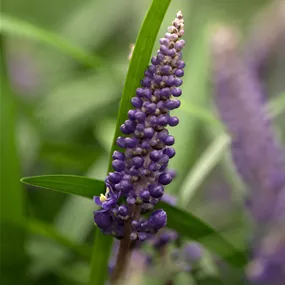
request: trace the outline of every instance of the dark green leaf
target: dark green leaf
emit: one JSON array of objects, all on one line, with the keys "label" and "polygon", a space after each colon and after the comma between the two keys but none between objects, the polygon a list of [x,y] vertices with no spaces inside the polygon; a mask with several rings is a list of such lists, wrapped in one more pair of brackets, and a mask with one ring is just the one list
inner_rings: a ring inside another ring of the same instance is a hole
[{"label": "dark green leaf", "polygon": [[[158,205],[168,213],[168,227],[176,231],[187,238],[197,240],[207,248],[232,264],[239,267],[243,266],[245,264],[246,260],[244,252],[240,252],[218,232],[202,220],[188,212],[173,206],[171,206],[161,201]],[[105,185],[104,182],[80,176],[56,175],[50,175],[46,176],[43,176],[23,178],[21,181],[27,184],[70,194],[75,194],[89,198],[93,198],[94,195],[100,195],[104,190]],[[106,248],[106,252],[110,249]],[[96,275],[94,272],[92,274]]]},{"label": "dark green leaf", "polygon": [[25,247],[24,249],[25,237],[25,231],[20,226],[24,218],[25,206],[25,201],[24,192],[19,182],[20,172],[20,163],[17,151],[16,140],[16,125],[17,109],[15,97],[10,87],[6,64],[5,43],[0,34],[0,54],[1,94],[1,171],[1,211],[0,215],[1,219],[1,280],[3,284],[27,284],[27,277],[25,272],[26,266]]},{"label": "dark green leaf", "polygon": [[103,181],[100,181],[85,177],[72,175],[45,175],[41,176],[27,177],[21,179],[21,182],[25,183],[25,184],[42,188],[62,192],[68,194],[72,194],[89,198],[93,198],[94,195],[98,195],[104,192],[105,185]]}]

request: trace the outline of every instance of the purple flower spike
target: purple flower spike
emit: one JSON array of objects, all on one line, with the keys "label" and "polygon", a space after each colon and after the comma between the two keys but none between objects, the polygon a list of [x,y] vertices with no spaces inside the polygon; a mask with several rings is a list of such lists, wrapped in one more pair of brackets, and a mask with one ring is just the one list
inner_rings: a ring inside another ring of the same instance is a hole
[{"label": "purple flower spike", "polygon": [[285,212],[284,208],[285,198],[285,181],[284,156],[275,138],[271,124],[265,112],[260,84],[252,71],[239,56],[237,50],[237,40],[233,31],[228,28],[221,28],[213,40],[213,48],[215,64],[215,78],[217,90],[216,100],[221,116],[232,136],[232,155],[238,171],[248,186],[251,197],[248,206],[257,225],[257,233],[253,240],[253,259],[248,267],[247,275],[252,284],[261,285],[284,285],[285,275]]},{"label": "purple flower spike", "polygon": [[238,171],[250,189],[252,198],[251,205],[251,209],[255,219],[261,223],[267,222],[272,214],[278,193],[285,184],[285,180],[284,157],[275,138],[270,121],[265,111],[260,84],[239,55],[237,49],[237,40],[232,30],[226,28],[222,28],[216,35],[213,42],[214,64],[216,91],[216,101],[222,119],[226,125],[232,137],[232,155]]},{"label": "purple flower spike", "polygon": [[[105,181],[108,188],[105,194],[94,198],[95,203],[103,208],[95,213],[97,226],[105,232],[121,238],[124,234],[124,225],[131,224],[132,230],[129,237],[133,240],[143,240],[157,233],[157,231],[166,225],[167,217],[165,211],[161,210],[153,212],[148,220],[144,219],[142,215],[153,210],[154,206],[162,199],[164,191],[163,185],[169,184],[174,177],[167,169],[169,160],[175,155],[175,150],[169,146],[174,145],[174,137],[170,135],[166,128],[167,126],[174,127],[179,123],[179,118],[170,116],[170,111],[180,106],[180,101],[170,96],[179,97],[182,93],[181,89],[177,87],[182,84],[182,80],[184,64],[181,51],[186,42],[180,38],[184,33],[184,22],[182,13],[178,12],[176,17],[168,31],[160,41],[161,46],[145,72],[141,82],[141,87],[137,88],[135,96],[131,99],[131,103],[134,108],[128,112],[128,119],[122,124],[120,129],[123,135],[117,139],[117,146],[123,149],[124,153],[120,151],[115,151],[112,156],[112,165],[114,172],[109,173]],[[103,217],[107,219],[106,226],[103,222]]]}]

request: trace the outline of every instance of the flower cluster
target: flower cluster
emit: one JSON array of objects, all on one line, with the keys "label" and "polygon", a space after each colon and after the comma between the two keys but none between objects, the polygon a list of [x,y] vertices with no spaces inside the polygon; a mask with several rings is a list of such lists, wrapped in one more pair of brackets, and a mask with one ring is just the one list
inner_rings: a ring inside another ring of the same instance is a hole
[{"label": "flower cluster", "polygon": [[128,119],[121,127],[121,132],[125,135],[117,138],[117,146],[126,151],[114,151],[112,165],[114,172],[109,173],[105,181],[107,189],[105,194],[94,198],[97,205],[103,208],[94,213],[94,220],[98,227],[105,233],[111,234],[119,239],[125,236],[127,220],[131,227],[130,236],[132,240],[143,240],[166,225],[167,217],[163,210],[155,210],[148,219],[143,219],[140,215],[152,210],[154,206],[162,198],[164,191],[164,186],[170,183],[173,178],[173,173],[167,170],[168,162],[176,153],[172,146],[175,138],[168,133],[167,126],[176,126],[179,122],[178,118],[170,115],[170,111],[180,106],[180,101],[175,98],[183,94],[179,87],[182,83],[183,69],[185,64],[182,60],[182,55],[181,51],[185,43],[181,38],[184,32],[184,22],[182,13],[178,12],[177,16],[169,28],[164,38],[160,39],[160,48],[145,72],[145,76],[141,83],[141,87],[136,90],[136,96],[131,99],[133,107],[128,113]]},{"label": "flower cluster", "polygon": [[216,102],[222,119],[226,125],[232,137],[232,156],[239,173],[250,189],[251,195],[250,208],[255,219],[262,224],[269,221],[274,209],[272,205],[276,204],[277,196],[281,189],[285,184],[284,158],[277,142],[269,119],[265,111],[265,107],[263,103],[262,92],[260,85],[257,79],[238,54],[237,47],[238,43],[235,34],[229,28],[222,28],[216,35],[213,42],[213,51],[215,60],[214,64],[216,91]]},{"label": "flower cluster", "polygon": [[217,104],[222,118],[232,135],[232,152],[233,158],[239,172],[249,188],[251,195],[251,200],[248,205],[256,223],[258,233],[254,237],[252,249],[252,259],[247,271],[247,277],[254,284],[263,285],[267,284],[278,285],[284,284],[285,276],[285,212],[284,208],[285,196],[285,176],[283,154],[276,140],[269,120],[265,113],[262,97],[262,93],[259,82],[252,71],[242,60],[238,55],[237,48],[237,41],[235,35],[231,29],[223,28],[217,34],[213,43],[215,62],[215,74],[217,90]]}]

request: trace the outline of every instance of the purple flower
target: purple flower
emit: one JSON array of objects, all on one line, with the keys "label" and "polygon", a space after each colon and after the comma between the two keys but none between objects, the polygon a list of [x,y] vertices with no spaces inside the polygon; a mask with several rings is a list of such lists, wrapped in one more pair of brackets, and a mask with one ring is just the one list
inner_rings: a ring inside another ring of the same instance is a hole
[{"label": "purple flower", "polygon": [[251,72],[238,54],[237,49],[237,40],[233,32],[229,29],[225,28],[221,28],[217,33],[213,42],[214,73],[216,89],[216,103],[222,119],[226,125],[232,137],[232,156],[239,173],[249,187],[251,195],[251,208],[254,218],[261,223],[268,221],[272,215],[277,196],[281,189],[285,184],[285,176],[283,155],[277,142],[274,135],[271,124],[265,112],[260,85],[256,78]]},{"label": "purple flower", "polygon": [[[181,38],[184,32],[184,22],[182,13],[178,12],[177,16],[165,35],[160,41],[161,46],[156,55],[152,58],[151,63],[145,72],[145,76],[141,81],[141,87],[136,90],[136,95],[131,100],[133,107],[128,113],[128,118],[121,127],[122,136],[118,137],[116,142],[118,147],[125,151],[114,151],[112,165],[114,172],[108,174],[106,181],[107,190],[105,194],[94,198],[95,202],[112,216],[112,225],[108,230],[113,236],[118,236],[117,225],[121,233],[121,224],[131,223],[132,227],[130,237],[134,240],[143,240],[152,235],[166,225],[167,217],[163,210],[158,210],[152,213],[148,219],[144,219],[141,215],[152,210],[162,197],[164,192],[164,186],[170,184],[175,174],[167,170],[168,162],[175,154],[175,150],[171,147],[174,143],[174,137],[169,134],[166,126],[175,127],[179,122],[178,118],[170,116],[170,111],[180,106],[180,101],[171,97],[178,97],[183,93],[179,87],[182,83],[183,69],[185,64],[182,60],[182,55],[181,51],[185,43]],[[119,207],[118,202],[119,198],[123,204]]]},{"label": "purple flower", "polygon": [[259,285],[266,284],[279,285],[284,284],[285,276],[285,212],[284,208],[285,196],[285,175],[283,155],[277,143],[269,120],[266,115],[260,88],[258,80],[239,56],[237,50],[237,41],[233,31],[227,28],[219,30],[213,42],[213,48],[215,63],[215,78],[217,90],[216,99],[219,111],[232,136],[232,155],[237,168],[240,174],[249,187],[251,199],[248,205],[257,225],[257,232],[253,241],[253,258],[248,268],[247,275],[251,282]]},{"label": "purple flower", "polygon": [[160,229],[166,225],[167,221],[167,216],[165,211],[161,210],[155,210],[157,211],[153,212],[148,220],[148,227],[156,231]]},{"label": "purple flower", "polygon": [[203,253],[203,252],[202,248],[200,244],[195,242],[191,242],[191,243],[186,244],[184,248],[183,253],[185,260],[186,261],[192,263],[198,262],[202,257]]},{"label": "purple flower", "polygon": [[160,249],[166,246],[172,242],[176,241],[178,237],[178,235],[175,231],[171,230],[164,230],[156,236],[153,242],[153,245],[155,249]]},{"label": "purple flower", "polygon": [[107,189],[105,195],[101,194],[100,196],[94,196],[94,201],[97,205],[102,207],[104,210],[108,210],[113,207],[117,203],[120,196],[120,192],[114,192],[114,190],[110,186],[108,187],[107,185]]}]

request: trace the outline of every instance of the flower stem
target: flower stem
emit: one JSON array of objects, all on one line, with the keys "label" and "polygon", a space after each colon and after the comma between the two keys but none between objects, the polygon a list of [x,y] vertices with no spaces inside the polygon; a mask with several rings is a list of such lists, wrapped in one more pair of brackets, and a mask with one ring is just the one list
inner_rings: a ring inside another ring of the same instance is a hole
[{"label": "flower stem", "polygon": [[111,277],[111,284],[113,285],[118,284],[119,281],[124,279],[125,274],[128,266],[128,262],[131,255],[131,241],[130,237],[131,229],[131,224],[130,219],[126,221],[124,226],[125,230],[125,235],[123,239],[120,242],[119,250],[116,261],[116,265],[113,273]]}]

